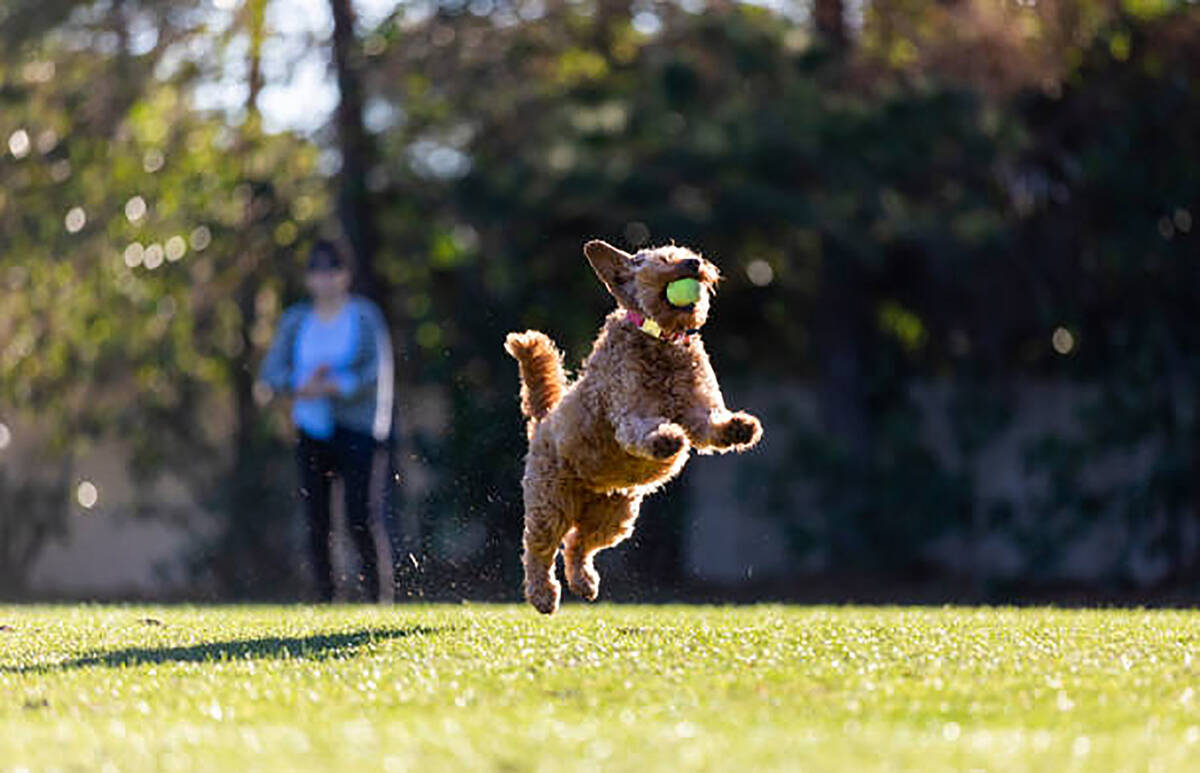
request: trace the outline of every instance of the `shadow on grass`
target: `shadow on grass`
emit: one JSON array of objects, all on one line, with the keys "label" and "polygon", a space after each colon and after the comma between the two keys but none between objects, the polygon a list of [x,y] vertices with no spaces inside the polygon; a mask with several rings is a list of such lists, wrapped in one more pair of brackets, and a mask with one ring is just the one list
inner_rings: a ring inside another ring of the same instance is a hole
[{"label": "shadow on grass", "polygon": [[420,626],[401,628],[368,629],[354,632],[319,634],[300,637],[264,637],[168,647],[136,647],[89,655],[57,663],[19,666],[0,666],[0,673],[45,673],[95,667],[126,667],[170,663],[208,663],[271,659],[326,660],[350,654],[364,645],[372,642],[440,633],[444,629]]}]

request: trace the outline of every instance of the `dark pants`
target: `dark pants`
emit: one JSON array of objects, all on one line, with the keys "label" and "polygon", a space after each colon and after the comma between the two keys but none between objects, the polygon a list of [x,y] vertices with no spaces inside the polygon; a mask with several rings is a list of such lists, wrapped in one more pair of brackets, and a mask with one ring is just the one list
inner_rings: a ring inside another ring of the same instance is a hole
[{"label": "dark pants", "polygon": [[372,470],[377,443],[370,435],[336,426],[333,436],[326,440],[313,438],[300,431],[297,447],[297,457],[301,482],[300,495],[305,505],[310,535],[310,549],[321,601],[332,601],[334,588],[330,550],[331,522],[330,514],[331,485],[335,476],[342,478],[344,488],[345,510],[350,532],[361,559],[362,569],[359,578],[370,598],[377,601],[380,597],[380,583],[375,540],[370,527],[368,503]]}]

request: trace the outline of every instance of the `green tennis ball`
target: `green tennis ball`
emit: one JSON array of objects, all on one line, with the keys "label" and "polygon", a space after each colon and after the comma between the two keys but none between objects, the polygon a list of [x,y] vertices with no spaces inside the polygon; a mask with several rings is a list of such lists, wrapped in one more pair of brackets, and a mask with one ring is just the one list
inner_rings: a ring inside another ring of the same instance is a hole
[{"label": "green tennis ball", "polygon": [[683,278],[667,284],[666,293],[668,301],[674,306],[683,307],[691,305],[699,301],[700,297],[700,282],[694,278]]}]

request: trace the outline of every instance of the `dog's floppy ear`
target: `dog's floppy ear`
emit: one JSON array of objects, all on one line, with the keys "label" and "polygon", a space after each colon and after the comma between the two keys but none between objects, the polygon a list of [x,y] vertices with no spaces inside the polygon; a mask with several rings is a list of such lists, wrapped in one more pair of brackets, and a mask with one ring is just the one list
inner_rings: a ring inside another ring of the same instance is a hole
[{"label": "dog's floppy ear", "polygon": [[596,273],[610,292],[622,306],[637,311],[638,307],[633,290],[633,275],[632,256],[617,248],[601,240],[591,240],[584,245],[584,253]]}]

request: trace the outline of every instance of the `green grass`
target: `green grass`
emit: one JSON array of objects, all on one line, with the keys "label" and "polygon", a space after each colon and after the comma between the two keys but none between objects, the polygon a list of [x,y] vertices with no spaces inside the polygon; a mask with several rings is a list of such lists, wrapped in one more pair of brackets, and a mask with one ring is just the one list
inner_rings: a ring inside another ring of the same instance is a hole
[{"label": "green grass", "polygon": [[1083,611],[948,608],[662,607],[569,606],[552,620],[517,606],[463,605],[390,607],[147,607],[93,606],[0,607],[0,770],[353,770],[715,770],[745,773],[761,770],[1200,770],[1200,613],[1175,611]]}]

